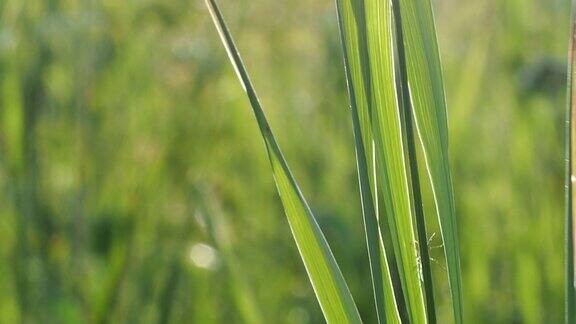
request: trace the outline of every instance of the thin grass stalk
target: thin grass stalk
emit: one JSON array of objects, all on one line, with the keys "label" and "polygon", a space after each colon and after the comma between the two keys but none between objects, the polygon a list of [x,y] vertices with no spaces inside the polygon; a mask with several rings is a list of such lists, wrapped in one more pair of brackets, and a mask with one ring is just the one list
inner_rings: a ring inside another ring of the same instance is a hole
[{"label": "thin grass stalk", "polygon": [[396,41],[397,59],[398,63],[396,67],[398,71],[396,81],[398,96],[399,108],[404,118],[405,124],[405,135],[410,172],[412,193],[414,202],[414,210],[416,225],[422,279],[424,287],[426,306],[426,310],[429,323],[436,323],[435,305],[434,296],[433,284],[425,222],[419,176],[418,171],[418,165],[414,132],[413,109],[411,104],[406,67],[406,56],[404,46],[404,40],[402,26],[402,18],[398,0],[392,0]]},{"label": "thin grass stalk", "polygon": [[[357,164],[364,227],[365,231],[373,289],[378,322],[381,323],[387,323],[386,317],[385,298],[383,288],[383,277],[380,253],[380,237],[374,204],[370,188],[369,175],[369,170],[365,156],[365,149],[361,138],[359,121],[355,107],[352,107],[351,113],[352,117],[355,143],[355,152]],[[348,85],[350,97],[354,97],[353,91]]]},{"label": "thin grass stalk", "polygon": [[568,87],[566,120],[565,143],[566,167],[566,177],[565,181],[566,187],[565,197],[566,201],[565,230],[565,274],[566,278],[565,297],[565,319],[567,324],[576,323],[576,318],[574,265],[575,261],[574,256],[574,216],[575,212],[573,204],[574,198],[574,192],[573,188],[576,178],[574,174],[574,157],[576,154],[576,149],[573,144],[576,139],[576,131],[575,127],[576,113],[574,106],[576,103],[576,87],[574,83],[576,70],[576,1],[572,1],[572,10],[569,53],[568,57],[568,78],[567,83]]}]

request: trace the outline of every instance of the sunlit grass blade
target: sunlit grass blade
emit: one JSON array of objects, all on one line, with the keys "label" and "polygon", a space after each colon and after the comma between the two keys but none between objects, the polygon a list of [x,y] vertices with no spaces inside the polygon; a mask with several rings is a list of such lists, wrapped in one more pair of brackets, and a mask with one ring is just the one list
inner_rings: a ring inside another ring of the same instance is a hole
[{"label": "sunlit grass blade", "polygon": [[396,94],[394,79],[392,12],[389,2],[373,1],[344,0],[337,2],[341,13],[345,48],[348,82],[352,91],[352,106],[356,105],[361,131],[371,130],[362,137],[373,136],[365,142],[375,142],[379,187],[384,198],[384,210],[389,222],[391,238],[395,252],[399,275],[404,294],[406,306],[411,320],[418,323],[426,321],[426,317],[416,249],[412,216],[411,188],[408,175],[404,144],[404,131]]},{"label": "sunlit grass blade", "polygon": [[[373,162],[371,127],[368,115],[368,104],[365,89],[362,85],[358,90],[354,88],[353,84],[361,84],[361,80],[366,80],[357,72],[355,76],[357,82],[353,81],[351,70],[359,71],[350,67],[348,41],[354,48],[358,48],[357,31],[358,27],[349,16],[342,17],[351,13],[351,1],[336,2],[341,37],[348,90],[350,100],[356,151],[356,155],[363,216],[373,287],[378,323],[401,323],[397,307],[385,250],[379,229],[377,210],[376,180],[373,176],[375,166]],[[354,63],[356,67],[360,65],[360,57],[356,54]],[[359,114],[359,106],[363,112]]]},{"label": "sunlit grass blade", "polygon": [[358,311],[340,270],[334,258],[327,242],[291,173],[279,147],[272,133],[235,45],[215,1],[211,0],[205,0],[220,36],[236,72],[248,96],[265,143],[273,172],[278,192],[285,210],[292,232],[307,271],[309,278],[326,319],[328,323],[362,323]]},{"label": "sunlit grass blade", "polygon": [[396,70],[397,72],[396,81],[398,96],[402,114],[405,120],[407,152],[410,163],[410,173],[415,210],[415,216],[417,235],[419,243],[418,248],[420,257],[421,277],[424,287],[426,306],[426,310],[429,323],[436,323],[436,308],[434,298],[433,280],[432,276],[428,246],[428,241],[426,231],[426,223],[424,214],[418,167],[418,160],[416,150],[413,115],[413,108],[411,104],[406,67],[406,56],[403,41],[402,19],[398,0],[392,0],[394,16],[394,26],[396,38],[397,61]]},{"label": "sunlit grass blade", "polygon": [[396,257],[407,308],[412,323],[425,323],[427,319],[421,282],[413,219],[415,206],[412,201],[412,188],[410,183],[408,166],[410,162],[409,158],[406,154],[406,131],[401,108],[398,101],[395,82],[394,48],[393,44],[394,34],[392,27],[393,14],[391,5],[389,1],[366,0],[366,28],[372,91],[372,121],[381,181],[381,186],[384,199],[384,207],[389,220],[393,244],[396,252]]},{"label": "sunlit grass blade", "polygon": [[430,0],[400,0],[400,8],[404,38],[408,81],[417,131],[421,142],[428,172],[430,179],[444,244],[454,315],[456,323],[461,323],[463,318],[459,249],[458,237],[452,183],[448,155],[448,131],[445,100],[440,62],[433,15]]},{"label": "sunlit grass blade", "polygon": [[568,94],[566,118],[566,136],[565,140],[566,170],[566,177],[565,182],[566,186],[565,245],[565,303],[565,317],[566,323],[576,323],[576,292],[574,272],[575,263],[574,252],[574,218],[575,212],[573,204],[574,200],[574,192],[573,187],[575,183],[576,175],[574,176],[576,148],[573,146],[576,141],[576,119],[574,106],[576,102],[576,86],[574,83],[576,71],[576,1],[572,1],[572,15],[570,29],[570,44],[568,58]]}]

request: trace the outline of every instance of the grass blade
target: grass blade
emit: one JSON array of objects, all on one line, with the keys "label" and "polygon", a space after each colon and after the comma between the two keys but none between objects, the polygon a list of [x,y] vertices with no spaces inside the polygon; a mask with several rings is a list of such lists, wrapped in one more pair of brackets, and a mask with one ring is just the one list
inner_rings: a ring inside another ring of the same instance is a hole
[{"label": "grass blade", "polygon": [[419,244],[418,246],[420,258],[419,257],[425,294],[426,308],[429,323],[436,323],[436,320],[433,283],[428,246],[428,241],[426,233],[426,229],[421,192],[416,149],[413,126],[413,108],[411,104],[406,67],[406,56],[403,41],[402,18],[399,5],[398,0],[392,0],[396,38],[397,53],[398,63],[396,67],[398,74],[396,80],[399,102],[405,119],[407,148],[410,164],[410,175],[412,182],[412,191],[414,200],[416,228]]},{"label": "grass blade", "polygon": [[[356,151],[356,155],[364,223],[376,309],[379,323],[401,323],[397,307],[385,250],[383,245],[378,223],[377,206],[376,180],[373,176],[375,166],[373,162],[372,146],[371,125],[368,112],[368,103],[364,85],[357,89],[353,85],[367,80],[357,72],[355,81],[350,71],[359,71],[355,68],[351,68],[349,57],[349,41],[354,48],[358,48],[358,25],[352,23],[359,21],[349,17],[352,12],[352,2],[344,0],[336,2],[347,83],[350,100]],[[360,57],[355,54],[355,66],[360,66]],[[355,5],[362,5],[358,1]],[[363,7],[359,11],[363,14]],[[359,113],[359,106],[363,113]],[[369,148],[368,153],[365,147]]]},{"label": "grass blade", "polygon": [[353,98],[358,109],[358,115],[363,129],[371,129],[372,140],[376,143],[376,157],[378,164],[378,174],[384,201],[385,212],[389,219],[391,238],[397,259],[400,280],[403,288],[406,306],[411,321],[421,323],[426,322],[426,317],[415,244],[410,180],[408,175],[404,139],[404,128],[397,100],[394,78],[392,15],[390,3],[372,0],[362,1],[347,0],[338,2],[341,8],[344,28],[345,43],[349,44],[346,53],[348,57],[347,67],[350,87],[361,96]]},{"label": "grass blade", "polygon": [[408,167],[411,159],[407,156],[405,119],[398,101],[395,80],[394,49],[393,45],[394,35],[392,27],[393,14],[391,5],[389,1],[367,0],[366,7],[368,44],[373,101],[372,114],[379,166],[386,213],[389,217],[393,244],[395,248],[400,277],[411,322],[418,323],[424,323],[427,319],[420,276],[420,268],[416,247],[413,222],[415,209],[412,199],[412,187],[410,181]]},{"label": "grass blade", "polygon": [[576,1],[572,1],[572,11],[569,54],[568,69],[568,94],[566,118],[566,125],[565,152],[567,161],[566,166],[566,191],[565,250],[566,255],[565,268],[566,283],[565,300],[565,317],[566,323],[572,323],[576,322],[576,292],[574,272],[575,261],[574,254],[574,218],[575,212],[573,204],[574,200],[574,192],[573,188],[576,176],[573,174],[574,170],[574,157],[576,154],[576,149],[573,144],[576,140],[576,131],[575,127],[576,111],[574,108],[576,101],[576,87],[574,83],[576,70]]},{"label": "grass blade", "polygon": [[294,237],[316,295],[326,319],[328,323],[362,323],[353,299],[325,238],[319,227],[292,174],[272,133],[235,45],[218,8],[215,0],[205,0],[220,36],[236,72],[247,94],[267,148],[268,155],[273,171],[277,189],[283,205]]},{"label": "grass blade", "polygon": [[429,0],[400,0],[400,4],[408,78],[408,82],[416,127],[422,146],[433,193],[443,239],[454,314],[456,323],[462,323],[463,317],[458,235],[451,176],[448,158],[448,132],[445,100],[439,54],[431,5]]}]

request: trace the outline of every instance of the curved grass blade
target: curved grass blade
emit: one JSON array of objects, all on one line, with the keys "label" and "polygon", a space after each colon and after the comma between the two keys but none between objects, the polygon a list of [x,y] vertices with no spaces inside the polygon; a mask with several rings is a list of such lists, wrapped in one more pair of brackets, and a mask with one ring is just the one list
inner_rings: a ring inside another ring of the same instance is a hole
[{"label": "curved grass blade", "polygon": [[408,82],[416,127],[422,146],[440,225],[444,244],[454,315],[456,323],[462,323],[463,317],[458,235],[451,176],[448,157],[448,131],[445,100],[439,54],[431,5],[429,0],[400,0],[400,9],[406,59]]},{"label": "curved grass blade", "polygon": [[[369,165],[368,161],[373,162],[372,152],[367,152],[366,143],[370,149],[373,142],[371,136],[370,122],[367,111],[368,105],[364,86],[356,90],[352,84],[359,84],[358,80],[365,80],[360,74],[356,74],[356,83],[351,73],[349,57],[348,40],[356,49],[358,45],[357,32],[358,27],[350,17],[352,3],[346,0],[336,2],[344,61],[348,92],[350,100],[356,151],[356,156],[360,189],[362,208],[370,266],[378,323],[401,323],[397,307],[385,250],[379,229],[377,207],[376,181],[372,176],[375,167],[374,163]],[[355,65],[359,65],[359,56],[355,56]],[[359,105],[364,112],[359,113]],[[363,8],[359,11],[363,13]]]},{"label": "curved grass blade", "polygon": [[574,144],[576,140],[576,126],[575,122],[576,118],[576,110],[573,108],[576,103],[576,87],[574,83],[576,75],[576,1],[572,1],[572,11],[568,68],[568,92],[566,118],[566,127],[565,134],[566,176],[565,183],[566,187],[565,242],[565,274],[566,278],[565,297],[565,317],[566,323],[576,323],[576,292],[574,272],[575,263],[574,252],[574,222],[575,210],[573,205],[574,199],[574,192],[573,187],[575,182],[574,167],[576,151]]},{"label": "curved grass blade", "polygon": [[251,104],[267,149],[269,159],[272,167],[277,189],[283,205],[295,240],[317,298],[328,323],[362,323],[358,311],[340,270],[334,258],[327,242],[291,173],[279,147],[272,133],[235,45],[218,8],[215,0],[205,0],[219,34],[237,74],[247,94]]}]

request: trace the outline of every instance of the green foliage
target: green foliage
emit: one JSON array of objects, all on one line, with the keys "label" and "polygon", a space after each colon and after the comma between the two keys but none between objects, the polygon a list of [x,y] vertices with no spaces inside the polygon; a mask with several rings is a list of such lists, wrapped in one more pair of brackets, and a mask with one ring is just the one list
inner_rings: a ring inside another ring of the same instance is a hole
[{"label": "green foliage", "polygon": [[355,1],[337,1],[337,8],[343,49],[346,75],[350,99],[356,150],[356,155],[367,245],[369,255],[374,294],[377,315],[380,323],[388,322],[393,323],[400,322],[396,300],[388,263],[388,259],[379,228],[378,206],[376,202],[378,198],[378,191],[376,169],[376,158],[373,150],[375,142],[372,135],[373,131],[370,113],[370,100],[369,75],[363,72],[368,68],[366,61],[368,57],[367,48],[361,45],[366,41],[365,12],[364,3]]},{"label": "green foliage", "polygon": [[326,319],[329,323],[362,323],[357,308],[325,238],[316,221],[293,176],[273,135],[235,45],[214,0],[205,0],[220,36],[240,81],[248,96],[265,143],[279,194],[294,237],[311,282]]},{"label": "green foliage", "polygon": [[462,292],[458,232],[455,210],[452,180],[448,157],[448,129],[444,89],[434,22],[430,1],[399,0],[399,4],[403,34],[407,72],[407,83],[405,87],[409,87],[410,102],[414,109],[414,119],[431,183],[434,200],[439,220],[443,240],[454,311],[454,316],[456,323],[461,323],[463,319],[462,300]]},{"label": "green foliage", "polygon": [[[375,202],[378,198],[378,188],[382,192],[401,284],[410,321],[415,323],[436,322],[424,218],[423,214],[411,114],[414,106],[414,121],[422,144],[445,245],[453,302],[455,322],[462,323],[461,280],[457,233],[451,177],[448,162],[448,147],[446,111],[439,57],[430,3],[409,1],[389,3],[378,1],[337,1],[351,104],[366,235],[377,313],[380,322],[386,322],[387,313],[397,314],[397,306],[384,301],[394,299],[385,250],[380,243],[382,232],[379,228]],[[341,298],[331,299],[343,295],[338,289],[318,290],[319,282],[327,280],[321,287],[329,285],[346,287],[346,297],[349,293],[340,274],[336,279],[332,271],[316,272],[310,265],[313,260],[325,260],[318,252],[312,259],[309,253],[319,244],[310,237],[320,237],[333,268],[339,271],[328,247],[281,154],[267,123],[238,54],[214,2],[207,1],[218,30],[237,74],[248,95],[267,146],[278,189],[294,235],[318,298],[328,321],[349,321],[350,317],[326,309],[326,305],[342,305]],[[317,233],[306,239],[301,238],[300,228],[293,226],[307,216]],[[426,282],[428,315],[427,319],[421,280]],[[414,218],[419,223],[419,243],[415,238]],[[419,244],[424,263],[413,244]],[[400,321],[397,316],[389,315],[393,321]],[[398,84],[395,74],[398,69],[400,73]],[[372,173],[377,173],[377,178],[370,181]],[[376,147],[375,153],[364,148]],[[402,100],[398,100],[397,93],[402,93]],[[398,28],[393,28],[393,20]]]},{"label": "green foliage", "polygon": [[[134,1],[96,0],[2,1],[0,5],[0,323],[63,323],[232,323],[237,322],[324,323],[323,313],[294,244],[272,177],[260,134],[203,1],[156,0]],[[474,1],[432,1],[442,62],[449,126],[449,153],[458,226],[462,275],[464,323],[559,323],[563,322],[565,281],[563,251],[563,168],[566,49],[569,27],[569,0],[496,0]],[[353,126],[346,88],[334,1],[221,1],[222,8],[234,33],[269,121],[341,269],[364,323],[377,323],[373,285],[383,286],[381,309],[403,304],[404,298],[381,191],[374,197],[370,186],[383,185],[374,176],[374,158],[366,159],[367,177],[355,159]],[[421,143],[416,135],[416,150],[429,249],[437,322],[451,323],[453,315],[448,273],[440,238],[441,230]],[[375,214],[384,232],[378,249],[374,233],[365,233],[360,207],[364,206],[365,229],[373,228]],[[406,308],[384,314],[389,322],[407,318]],[[383,272],[381,283],[371,281],[371,270]],[[367,252],[366,236],[372,237],[371,261]],[[364,155],[377,150],[368,140]],[[362,196],[358,194],[358,177],[364,181]]]}]

